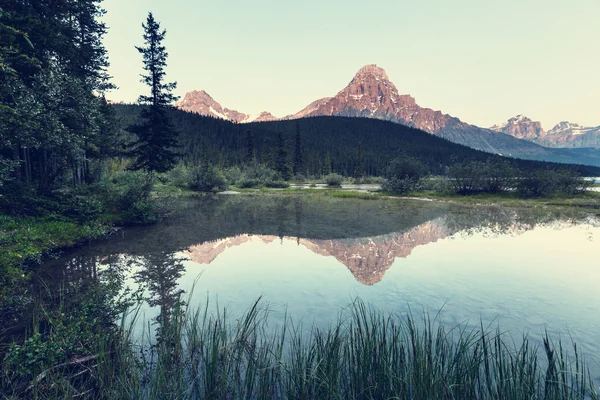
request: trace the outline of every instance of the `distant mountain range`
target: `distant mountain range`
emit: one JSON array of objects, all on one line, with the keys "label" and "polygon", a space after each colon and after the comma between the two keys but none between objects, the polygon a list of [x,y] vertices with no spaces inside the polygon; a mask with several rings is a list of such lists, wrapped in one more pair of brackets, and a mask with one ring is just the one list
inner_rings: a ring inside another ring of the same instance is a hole
[{"label": "distant mountain range", "polygon": [[561,122],[548,131],[543,130],[540,122],[534,121],[522,115],[518,115],[501,124],[493,126],[489,129],[519,138],[531,141],[547,147],[568,148],[595,148],[600,149],[600,126],[592,127],[583,127],[577,124],[566,121]]},{"label": "distant mountain range", "polygon": [[[594,165],[600,165],[600,150],[578,149],[580,147],[600,147],[592,144],[600,142],[599,128],[579,128],[586,134],[578,135],[577,125],[571,124],[566,128],[559,124],[551,131],[545,133],[539,124],[522,117],[511,119],[508,123],[487,129],[468,124],[453,116],[418,105],[413,97],[407,94],[400,94],[383,69],[375,65],[367,65],[360,69],[346,87],[334,96],[316,100],[297,113],[278,118],[265,111],[256,116],[225,108],[204,91],[195,91],[187,93],[175,106],[183,110],[240,123],[295,119],[318,116],[338,116],[363,117],[386,120],[417,128],[450,141],[491,153],[519,158],[574,163],[581,163],[580,159],[597,160]],[[556,129],[555,141],[546,138]],[[569,147],[572,149],[555,149],[558,147]]]}]

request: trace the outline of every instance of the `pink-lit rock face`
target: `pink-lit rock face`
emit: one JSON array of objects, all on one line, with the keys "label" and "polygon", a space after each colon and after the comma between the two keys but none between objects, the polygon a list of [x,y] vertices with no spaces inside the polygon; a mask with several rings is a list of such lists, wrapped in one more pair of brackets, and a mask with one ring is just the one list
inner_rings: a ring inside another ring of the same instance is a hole
[{"label": "pink-lit rock face", "polygon": [[522,115],[518,115],[501,124],[493,126],[489,129],[499,132],[538,143],[544,146],[553,147],[591,147],[600,148],[600,126],[594,127],[586,127],[566,121],[562,121],[546,132],[542,127],[540,122],[532,120]]},{"label": "pink-lit rock face", "polygon": [[201,115],[210,116],[236,122],[243,122],[250,118],[250,116],[235,110],[231,110],[227,108],[223,108],[221,104],[216,101],[207,93],[204,90],[187,92],[183,99],[176,103],[175,106],[185,111],[197,113]]},{"label": "pink-lit rock face", "polygon": [[505,123],[498,125],[493,125],[490,129],[495,131],[504,133],[521,139],[536,140],[545,137],[546,133],[541,126],[540,122],[532,120],[522,115],[519,115],[510,119]]},{"label": "pink-lit rock face", "polygon": [[384,69],[372,64],[364,67],[359,70],[349,84],[333,98],[317,100],[294,117],[333,115],[360,116],[391,120],[413,126],[431,133],[435,133],[446,126],[454,118],[441,112],[426,108],[420,107],[412,96],[399,93],[396,87],[389,79]]}]

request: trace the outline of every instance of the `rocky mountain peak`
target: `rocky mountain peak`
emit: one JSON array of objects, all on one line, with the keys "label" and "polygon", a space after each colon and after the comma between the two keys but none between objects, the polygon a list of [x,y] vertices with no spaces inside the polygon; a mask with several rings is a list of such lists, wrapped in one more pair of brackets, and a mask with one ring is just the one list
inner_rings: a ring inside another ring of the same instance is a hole
[{"label": "rocky mountain peak", "polygon": [[507,122],[492,126],[490,130],[510,135],[519,139],[536,140],[543,137],[547,134],[543,129],[540,122],[531,120],[532,119],[520,114],[511,118]]},{"label": "rocky mountain peak", "polygon": [[568,121],[561,121],[552,128],[549,132],[550,133],[558,133],[566,131],[566,130],[582,128],[581,126],[575,123],[572,123]]},{"label": "rocky mountain peak", "polygon": [[[594,135],[592,136],[600,137],[600,126],[596,127],[588,127],[582,126],[578,124],[566,121],[562,121],[555,125],[552,129],[548,131],[548,135],[557,140],[559,136],[568,139],[571,137],[589,134]],[[592,147],[596,147],[598,145],[594,144]]]},{"label": "rocky mountain peak", "polygon": [[195,90],[185,94],[184,98],[176,103],[175,102],[175,107],[179,108],[185,111],[197,113],[202,115],[215,117],[240,123],[248,120],[250,116],[235,110],[231,110],[227,108],[223,108],[221,104],[216,101],[204,90]]},{"label": "rocky mountain peak", "polygon": [[384,69],[374,64],[369,64],[359,69],[354,78],[359,80],[371,77],[379,80],[390,81]]},{"label": "rocky mountain peak", "polygon": [[370,64],[363,67],[358,71],[348,85],[335,96],[321,103],[313,104],[306,108],[306,112],[296,114],[292,117],[333,115],[342,116],[375,118],[393,121],[418,128],[431,133],[436,133],[450,124],[460,124],[459,120],[437,111],[421,107],[417,104],[414,98],[407,94],[400,95],[396,87],[389,79],[384,69],[374,64]]},{"label": "rocky mountain peak", "polygon": [[273,121],[279,119],[273,115],[269,112],[265,111],[262,111],[257,117],[253,119],[251,119],[252,122],[256,122]]}]

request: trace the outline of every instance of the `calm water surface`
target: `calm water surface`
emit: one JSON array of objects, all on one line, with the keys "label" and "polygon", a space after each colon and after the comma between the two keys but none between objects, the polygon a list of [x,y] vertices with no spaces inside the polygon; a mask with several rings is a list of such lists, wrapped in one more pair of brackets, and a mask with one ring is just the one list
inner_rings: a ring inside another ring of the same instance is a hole
[{"label": "calm water surface", "polygon": [[[143,284],[150,301],[142,308],[146,319],[157,317],[182,290],[186,299],[197,282],[189,303],[200,306],[209,298],[236,315],[241,314],[260,295],[270,306],[274,320],[283,318],[285,312],[296,321],[302,320],[308,324],[327,325],[357,296],[381,311],[418,314],[425,310],[444,323],[497,326],[519,339],[524,333],[537,340],[546,329],[554,338],[573,339],[589,358],[600,356],[600,223],[597,218],[573,212],[566,213],[544,210],[452,206],[448,204],[418,201],[338,199],[325,196],[230,196],[183,200],[176,211],[159,225],[122,230],[108,240],[91,245],[47,263],[40,276],[44,280],[74,280],[85,274],[93,276],[104,269],[119,270],[128,285],[134,289]],[[600,365],[593,365],[594,378],[600,380]]]}]

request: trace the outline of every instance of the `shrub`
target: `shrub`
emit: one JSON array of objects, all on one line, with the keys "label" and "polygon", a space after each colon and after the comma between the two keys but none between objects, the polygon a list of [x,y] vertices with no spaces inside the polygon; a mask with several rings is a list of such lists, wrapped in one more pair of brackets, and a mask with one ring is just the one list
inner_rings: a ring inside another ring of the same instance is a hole
[{"label": "shrub", "polygon": [[[240,188],[253,188],[263,186],[280,188],[289,187],[289,185],[285,182],[280,174],[274,170],[262,164],[259,164],[246,167],[243,171],[232,169],[228,172],[236,178],[236,186]],[[238,172],[239,171],[239,176],[237,176]]]},{"label": "shrub", "polygon": [[419,190],[428,190],[438,192],[449,192],[452,190],[452,186],[450,182],[447,177],[441,176],[429,176],[420,180],[419,185]]},{"label": "shrub", "polygon": [[292,179],[293,181],[298,182],[306,182],[308,180],[306,176],[302,174],[298,173]]},{"label": "shrub", "polygon": [[480,193],[498,193],[511,190],[516,186],[516,178],[519,173],[510,163],[503,161],[498,161],[489,159],[485,162],[477,161],[473,161],[468,163],[456,164],[450,167],[448,171],[451,186],[456,193],[466,195]]},{"label": "shrub", "polygon": [[189,168],[185,166],[185,165],[181,160],[176,166],[165,174],[167,181],[174,185],[180,187],[186,187],[190,184],[191,180],[191,172]]},{"label": "shrub", "polygon": [[403,194],[418,188],[420,180],[426,175],[426,166],[420,161],[411,157],[405,156],[401,156],[391,161],[385,170],[385,175],[386,181],[382,184],[382,189],[389,192]]},{"label": "shrub", "polygon": [[119,213],[123,222],[138,224],[142,224],[156,222],[159,218],[155,202],[150,199],[150,195],[153,185],[153,180],[152,176],[142,172],[125,171],[117,174],[109,180],[100,184],[103,194],[105,203],[112,207],[113,211]]},{"label": "shrub", "polygon": [[237,166],[233,166],[235,167],[228,168],[223,171],[226,180],[229,185],[235,185],[237,186],[239,181],[242,179],[243,175],[241,169]]},{"label": "shrub", "polygon": [[86,195],[82,196],[73,196],[70,200],[67,210],[65,214],[72,217],[80,223],[83,223],[88,221],[97,220],[105,210],[105,206],[101,200],[91,195]]},{"label": "shrub", "polygon": [[406,179],[390,178],[382,185],[382,191],[398,194],[405,194],[411,191],[417,190],[418,186],[418,181],[416,182],[410,179]]},{"label": "shrub", "polygon": [[189,188],[195,191],[206,192],[215,192],[225,190],[227,189],[227,183],[222,173],[211,165],[206,165],[193,168],[191,172],[191,180],[189,184]]},{"label": "shrub", "polygon": [[290,187],[290,184],[282,180],[280,181],[269,181],[265,183],[265,186],[269,188],[286,188]]},{"label": "shrub", "polygon": [[266,166],[261,164],[257,164],[246,168],[243,172],[243,174],[246,179],[259,181],[263,185],[269,181],[278,181],[283,180],[282,176],[274,170]]},{"label": "shrub", "polygon": [[577,171],[564,169],[558,170],[536,170],[528,173],[519,179],[517,186],[517,192],[523,197],[540,197],[558,194],[572,195],[582,193],[589,187],[590,183],[580,176]]},{"label": "shrub", "polygon": [[253,188],[261,186],[261,182],[259,180],[255,179],[242,178],[238,183],[237,186],[240,188]]},{"label": "shrub", "polygon": [[341,185],[343,181],[343,177],[340,175],[336,173],[332,173],[324,177],[324,179],[328,186],[339,186]]}]

